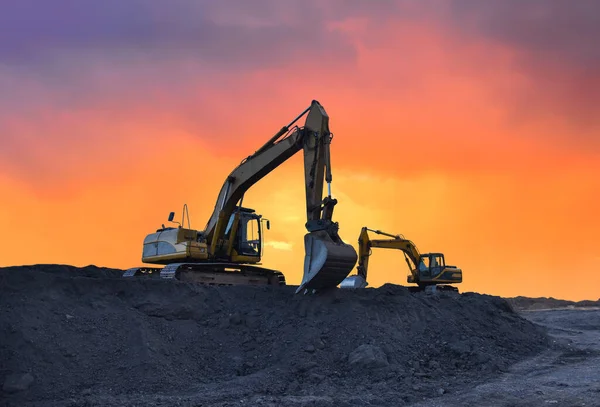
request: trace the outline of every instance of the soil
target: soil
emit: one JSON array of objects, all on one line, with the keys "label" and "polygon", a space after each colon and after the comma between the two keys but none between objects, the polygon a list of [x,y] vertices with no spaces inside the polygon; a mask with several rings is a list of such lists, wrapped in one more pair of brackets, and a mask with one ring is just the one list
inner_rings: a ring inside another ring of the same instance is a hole
[{"label": "soil", "polygon": [[[541,405],[519,403],[521,392],[534,400],[580,400],[577,391],[560,383],[584,382],[573,375],[591,374],[594,364],[598,367],[599,310],[518,312],[503,298],[473,293],[411,293],[406,287],[391,285],[360,290],[333,290],[315,295],[294,295],[295,287],[212,287],[174,281],[120,278],[123,271],[90,266],[83,268],[55,265],[0,268],[0,404],[8,406],[228,406],[483,405]],[[590,396],[599,397],[598,373],[586,379]],[[577,325],[570,312],[588,312]]]},{"label": "soil", "polygon": [[561,309],[557,306],[553,309],[524,311],[523,315],[529,320],[547,328],[551,339],[551,347],[535,357],[526,359],[514,365],[505,373],[496,378],[474,386],[470,386],[442,399],[425,401],[413,405],[425,407],[477,405],[475,406],[521,406],[526,407],[549,406],[600,406],[600,307],[575,307],[571,309]]}]

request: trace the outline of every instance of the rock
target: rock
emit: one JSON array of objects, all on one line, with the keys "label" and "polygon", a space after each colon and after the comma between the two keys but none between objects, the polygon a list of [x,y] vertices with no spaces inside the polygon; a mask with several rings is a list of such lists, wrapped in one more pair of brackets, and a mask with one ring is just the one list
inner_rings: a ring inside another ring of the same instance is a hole
[{"label": "rock", "polygon": [[468,343],[467,344],[464,340],[459,342],[451,343],[448,347],[450,350],[461,356],[466,357],[467,357],[470,352],[471,352],[471,348]]},{"label": "rock", "polygon": [[255,329],[259,327],[260,325],[260,320],[257,318],[252,316],[248,316],[250,317],[245,318],[245,323],[248,328]]},{"label": "rock", "polygon": [[315,373],[311,373],[309,377],[309,380],[314,383],[319,383],[325,380],[325,376],[321,374]]},{"label": "rock", "polygon": [[302,373],[302,372],[306,372],[318,366],[318,363],[317,363],[313,361],[305,364],[301,365],[298,367],[298,371]]},{"label": "rock", "polygon": [[306,352],[311,353],[315,352],[315,347],[313,345],[309,345],[304,349],[305,351]]},{"label": "rock", "polygon": [[429,362],[429,367],[436,370],[440,368],[440,363],[434,360],[433,360]]},{"label": "rock", "polygon": [[296,380],[294,380],[288,385],[286,391],[289,393],[294,393],[300,390],[301,388],[300,383]]},{"label": "rock", "polygon": [[380,347],[372,345],[368,345],[364,344],[355,349],[348,357],[348,361],[350,365],[375,368],[388,366],[389,364],[388,360],[386,355]]},{"label": "rock", "polygon": [[242,323],[242,318],[240,314],[236,312],[237,313],[232,314],[229,319],[229,322],[234,325],[238,325]]},{"label": "rock", "polygon": [[441,388],[440,387],[437,391],[438,394],[441,395],[445,394],[446,393],[445,389]]},{"label": "rock", "polygon": [[489,362],[491,359],[491,357],[487,354],[480,352],[476,352],[475,357],[478,363],[478,364],[482,364],[482,365]]},{"label": "rock", "polygon": [[5,380],[3,387],[3,390],[8,393],[13,393],[27,390],[34,381],[34,377],[29,373],[23,374],[16,374],[8,375]]}]

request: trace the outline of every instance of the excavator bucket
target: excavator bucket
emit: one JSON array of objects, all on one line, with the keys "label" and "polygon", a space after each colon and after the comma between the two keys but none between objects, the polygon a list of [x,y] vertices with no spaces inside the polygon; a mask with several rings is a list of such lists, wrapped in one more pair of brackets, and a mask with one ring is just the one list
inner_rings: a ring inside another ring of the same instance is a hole
[{"label": "excavator bucket", "polygon": [[299,287],[296,291],[296,294],[304,290],[319,290],[335,287],[343,281],[353,269],[358,259],[357,253],[353,247],[340,241],[339,243],[334,242],[328,234],[322,231],[307,233],[304,238],[305,244],[305,252],[304,273],[302,281]]}]

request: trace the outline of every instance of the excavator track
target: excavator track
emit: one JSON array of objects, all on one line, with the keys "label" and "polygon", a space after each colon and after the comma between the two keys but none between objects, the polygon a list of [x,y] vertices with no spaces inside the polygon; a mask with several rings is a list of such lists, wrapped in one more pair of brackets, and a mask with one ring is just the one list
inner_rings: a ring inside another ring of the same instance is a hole
[{"label": "excavator track", "polygon": [[459,289],[456,287],[448,285],[425,285],[421,286],[410,286],[408,287],[410,292],[433,292],[437,291],[448,292],[452,292],[459,293]]},{"label": "excavator track", "polygon": [[122,276],[123,278],[142,277],[153,278],[157,278],[162,268],[146,267],[134,267],[128,269],[124,272]]},{"label": "excavator track", "polygon": [[286,285],[285,277],[281,272],[256,266],[246,265],[231,263],[213,262],[215,263],[176,263],[167,265],[163,268],[141,267],[131,268],[125,271],[123,275],[124,278],[141,277],[147,277],[190,282],[206,285],[217,285],[221,286],[228,285]]}]

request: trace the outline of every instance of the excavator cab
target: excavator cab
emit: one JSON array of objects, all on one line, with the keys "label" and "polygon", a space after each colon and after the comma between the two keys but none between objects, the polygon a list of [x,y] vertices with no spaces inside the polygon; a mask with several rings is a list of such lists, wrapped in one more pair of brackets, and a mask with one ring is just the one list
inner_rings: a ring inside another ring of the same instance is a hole
[{"label": "excavator cab", "polygon": [[[429,285],[445,283],[450,284],[458,283],[462,282],[462,270],[455,266],[446,265],[444,254],[440,253],[427,253],[421,255],[419,258],[419,263],[415,271],[408,276],[407,281],[409,283],[416,283],[420,285]],[[418,279],[414,277],[418,275]]]},{"label": "excavator cab", "polygon": [[420,256],[418,268],[417,269],[422,277],[430,278],[435,276],[439,274],[444,269],[445,265],[444,255],[440,253],[427,253]]},{"label": "excavator cab", "polygon": [[[262,224],[262,216],[255,213],[255,210],[248,208],[240,207],[237,212],[231,215],[225,231],[225,239],[230,240],[232,233],[232,228],[235,223],[236,215],[239,219],[237,226],[237,230],[233,238],[232,247],[237,253],[240,256],[255,258],[259,261],[262,254],[263,241]],[[270,222],[267,220],[267,228],[270,228]]]},{"label": "excavator cab", "polygon": [[430,262],[430,271],[432,276],[438,275],[445,268],[445,264],[444,255],[440,253],[431,253],[429,254]]}]

